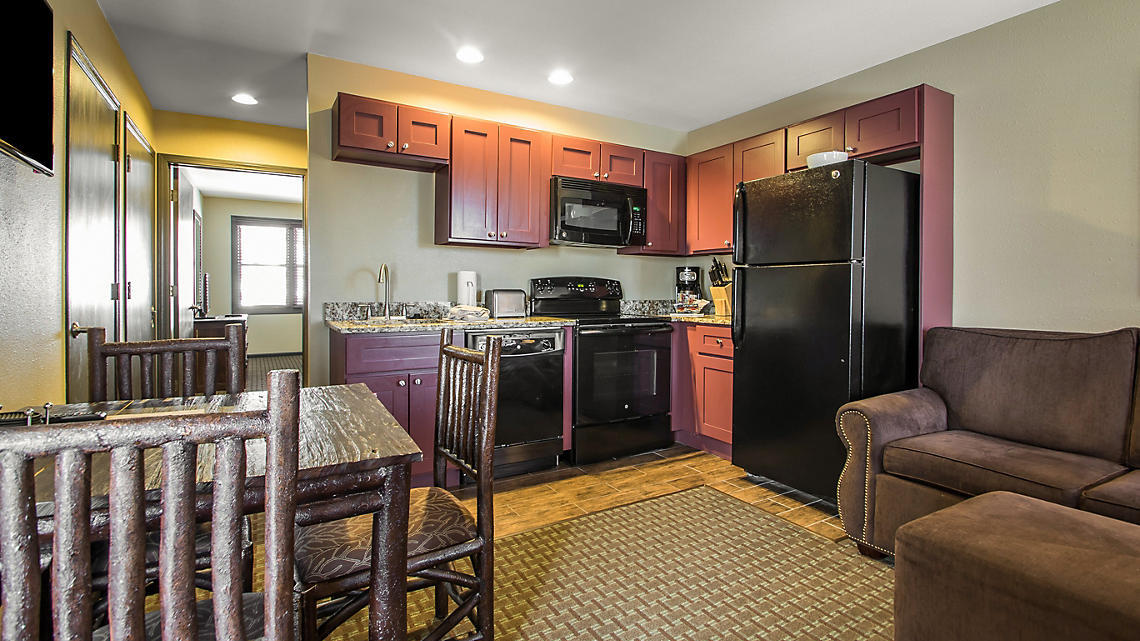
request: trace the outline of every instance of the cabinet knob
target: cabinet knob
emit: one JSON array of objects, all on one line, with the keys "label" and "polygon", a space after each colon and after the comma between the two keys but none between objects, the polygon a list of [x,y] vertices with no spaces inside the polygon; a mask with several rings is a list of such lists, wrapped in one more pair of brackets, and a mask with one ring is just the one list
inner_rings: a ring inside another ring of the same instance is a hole
[{"label": "cabinet knob", "polygon": [[419,378],[417,378],[412,382],[416,385],[420,385],[422,382],[423,381]]},{"label": "cabinet knob", "polygon": [[723,339],[717,338],[715,341],[717,345],[723,347]]},{"label": "cabinet knob", "polygon": [[409,147],[409,143],[403,143],[402,147],[400,148],[403,150],[407,150]]},{"label": "cabinet knob", "polygon": [[652,241],[650,241],[646,243],[647,248],[648,247],[652,247],[653,245]]},{"label": "cabinet knob", "polygon": [[505,232],[500,232],[500,234],[499,234],[501,238],[506,238],[508,234],[504,231]]},{"label": "cabinet knob", "polygon": [[594,172],[593,176],[596,178],[600,176],[600,173],[598,172]]},{"label": "cabinet knob", "polygon": [[394,147],[395,145],[396,144],[392,141],[388,141],[387,143],[387,147],[390,148]]},{"label": "cabinet knob", "polygon": [[608,180],[608,172],[603,174],[603,178],[607,178]]},{"label": "cabinet knob", "polygon": [[399,381],[398,382],[398,386],[403,387],[407,385],[407,384],[406,380],[401,380]]},{"label": "cabinet knob", "polygon": [[727,240],[726,239],[723,243],[725,247],[730,247],[731,245],[731,241]]},{"label": "cabinet knob", "polygon": [[487,233],[488,238],[493,238],[495,237],[495,233],[493,232],[488,232],[488,235]]},{"label": "cabinet knob", "polygon": [[849,146],[845,147],[845,149],[846,152],[851,153],[856,151],[856,148],[854,147]]}]

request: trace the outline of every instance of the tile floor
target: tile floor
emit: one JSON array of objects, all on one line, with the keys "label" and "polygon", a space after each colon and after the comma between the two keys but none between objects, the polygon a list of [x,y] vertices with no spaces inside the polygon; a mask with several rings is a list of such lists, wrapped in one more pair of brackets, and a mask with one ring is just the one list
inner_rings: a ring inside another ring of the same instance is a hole
[{"label": "tile floor", "polygon": [[[846,537],[833,506],[811,496],[766,479],[748,476],[742,469],[714,455],[678,445],[667,449],[584,466],[561,465],[557,468],[496,480],[494,502],[496,537],[501,537],[590,513],[705,484],[756,506],[833,541],[842,540]],[[456,492],[474,512],[474,488],[466,488]]]}]

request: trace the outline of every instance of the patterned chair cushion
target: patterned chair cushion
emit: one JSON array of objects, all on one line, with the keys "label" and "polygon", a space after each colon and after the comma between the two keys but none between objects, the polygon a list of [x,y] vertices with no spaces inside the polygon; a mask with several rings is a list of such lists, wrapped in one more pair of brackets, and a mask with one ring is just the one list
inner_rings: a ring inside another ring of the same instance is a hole
[{"label": "patterned chair cushion", "polygon": [[[296,562],[298,577],[302,583],[312,584],[342,577],[370,569],[372,515],[364,515],[300,528],[296,531]],[[415,556],[474,539],[476,535],[475,522],[468,510],[447,490],[436,487],[411,489],[409,513],[408,556]]]},{"label": "patterned chair cushion", "polygon": [[[264,638],[264,595],[260,593],[245,593],[242,598],[243,620],[246,638],[252,641]],[[196,616],[198,624],[197,640],[205,641],[214,641],[215,637],[212,601],[208,600],[196,601]],[[144,638],[148,641],[161,641],[161,611],[155,610],[146,614],[144,621]],[[93,631],[92,641],[110,641],[109,625]]]}]

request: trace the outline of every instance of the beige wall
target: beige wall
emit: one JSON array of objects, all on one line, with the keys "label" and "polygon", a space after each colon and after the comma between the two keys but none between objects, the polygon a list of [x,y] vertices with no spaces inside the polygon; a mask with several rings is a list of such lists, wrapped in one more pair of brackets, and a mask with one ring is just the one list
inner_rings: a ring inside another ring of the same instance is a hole
[{"label": "beige wall", "polygon": [[65,397],[64,275],[63,270],[64,222],[62,207],[65,184],[65,145],[64,122],[66,105],[67,31],[71,31],[143,134],[153,141],[152,109],[95,0],[49,0],[54,12],[54,120],[55,176],[34,175],[29,167],[0,153],[0,263],[3,267],[0,283],[0,350],[6,366],[0,368],[0,402],[9,408],[48,401],[63,402]]},{"label": "beige wall", "polygon": [[[231,216],[239,216],[302,219],[302,204],[204,196],[202,200],[203,232],[203,268],[210,276],[210,314],[215,315],[232,313],[232,257]],[[249,355],[302,352],[302,314],[250,314],[248,321]]]},{"label": "beige wall", "polygon": [[1094,331],[1140,324],[1140,3],[1133,0],[1064,0],[1059,3],[903,57],[690,133],[685,152],[691,153],[924,82],[955,94],[955,217],[954,324]]},{"label": "beige wall", "polygon": [[479,272],[479,288],[527,288],[530,277],[560,274],[615,277],[623,281],[629,298],[665,298],[673,296],[673,266],[690,262],[708,263],[707,257],[692,262],[679,259],[617,256],[612,249],[557,247],[527,251],[504,249],[447,247],[434,245],[434,178],[432,174],[330,161],[331,127],[330,108],[337,92],[341,91],[524,126],[665,151],[677,150],[683,141],[683,133],[312,55],[309,60],[310,147],[308,180],[310,251],[309,351],[310,385],[327,383],[328,333],[322,322],[322,304],[327,301],[377,300],[376,270],[381,262],[387,262],[392,270],[394,300],[455,300],[455,271],[471,269]]},{"label": "beige wall", "polygon": [[299,129],[166,111],[156,110],[154,116],[156,131],[155,147],[162,153],[231,161],[264,164],[295,168],[307,167],[306,131]]}]

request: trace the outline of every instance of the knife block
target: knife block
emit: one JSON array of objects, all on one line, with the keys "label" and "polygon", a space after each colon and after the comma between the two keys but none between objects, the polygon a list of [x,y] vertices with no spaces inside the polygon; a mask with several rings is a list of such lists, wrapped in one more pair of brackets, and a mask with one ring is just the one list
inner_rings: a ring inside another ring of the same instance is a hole
[{"label": "knife block", "polygon": [[730,283],[722,287],[711,286],[710,291],[714,306],[716,315],[721,316],[731,316],[732,312],[732,284]]}]

